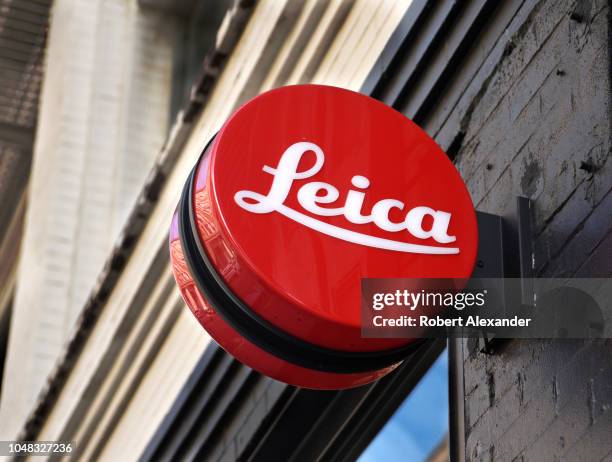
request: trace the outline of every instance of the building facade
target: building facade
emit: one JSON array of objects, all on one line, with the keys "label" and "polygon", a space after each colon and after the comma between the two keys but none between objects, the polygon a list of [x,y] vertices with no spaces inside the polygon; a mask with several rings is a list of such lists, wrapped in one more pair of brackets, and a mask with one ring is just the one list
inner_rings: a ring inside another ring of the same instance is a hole
[{"label": "building facade", "polygon": [[[236,0],[204,5],[197,2],[156,0],[76,2],[57,0],[52,8],[20,260],[16,272],[1,399],[2,439],[75,440],[81,460],[354,460],[362,453],[447,347],[446,341],[429,340],[395,372],[371,385],[344,391],[316,391],[295,388],[264,377],[231,358],[210,339],[181,301],[171,275],[167,246],[168,225],[187,175],[209,140],[238,105],[268,89],[298,83],[321,83],[356,90],[385,102],[422,126],[451,157],[469,189],[477,210],[514,219],[516,196],[531,198],[533,219],[532,271],[546,277],[612,277],[612,200],[610,92],[610,4],[604,0],[478,0],[467,2],[404,0]],[[475,340],[449,340],[449,443],[434,455],[459,460],[605,460],[612,457],[612,344],[607,340],[511,340],[486,350]]]}]

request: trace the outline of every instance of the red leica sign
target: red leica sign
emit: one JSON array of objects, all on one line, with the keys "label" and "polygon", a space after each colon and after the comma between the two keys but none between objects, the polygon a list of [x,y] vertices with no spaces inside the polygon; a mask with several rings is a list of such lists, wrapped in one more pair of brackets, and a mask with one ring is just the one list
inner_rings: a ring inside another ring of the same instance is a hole
[{"label": "red leica sign", "polygon": [[267,375],[295,385],[316,388],[344,388],[364,384],[391,371],[415,346],[411,340],[361,338],[360,330],[360,283],[362,278],[470,278],[477,250],[477,232],[474,208],[460,176],[445,154],[425,132],[398,112],[373,99],[354,92],[326,86],[304,85],[278,89],[258,96],[237,110],[207,147],[186,184],[170,233],[172,265],[182,296],[203,326],[222,347],[246,364]]}]

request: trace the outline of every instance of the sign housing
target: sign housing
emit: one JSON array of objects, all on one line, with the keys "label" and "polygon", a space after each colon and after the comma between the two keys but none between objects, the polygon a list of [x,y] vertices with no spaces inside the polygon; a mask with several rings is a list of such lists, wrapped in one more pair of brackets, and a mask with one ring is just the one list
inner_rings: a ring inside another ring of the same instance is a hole
[{"label": "sign housing", "polygon": [[475,212],[468,191],[451,161],[426,133],[400,113],[367,96],[338,88],[315,85],[299,85],[273,90],[256,97],[237,110],[208,145],[189,178],[171,228],[170,243],[174,274],[184,299],[203,326],[221,346],[244,363],[269,376],[299,386],[315,388],[345,388],[373,381],[392,370],[415,346],[415,340],[361,338],[360,321],[360,286],[362,278],[470,278],[478,244]]}]

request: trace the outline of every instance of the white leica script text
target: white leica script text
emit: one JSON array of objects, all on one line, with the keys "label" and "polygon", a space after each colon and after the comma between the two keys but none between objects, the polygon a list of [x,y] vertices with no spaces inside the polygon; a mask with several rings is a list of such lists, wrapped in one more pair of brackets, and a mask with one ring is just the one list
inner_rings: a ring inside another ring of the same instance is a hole
[{"label": "white leica script text", "polygon": [[[308,142],[298,142],[291,145],[282,155],[276,168],[264,166],[262,170],[274,176],[271,187],[266,195],[248,190],[238,191],[234,197],[237,204],[245,210],[258,214],[277,212],[311,229],[348,242],[371,247],[395,251],[422,254],[458,254],[460,248],[414,244],[377,237],[353,231],[324,222],[285,205],[286,200],[295,180],[301,180],[313,177],[321,170],[325,160],[324,153],[318,145]],[[337,201],[340,196],[338,189],[330,184],[318,181],[309,182],[300,187],[297,194],[298,201],[302,208],[314,215],[325,217],[343,215],[349,223],[358,224],[373,223],[383,230],[393,232],[406,231],[418,239],[432,239],[441,244],[447,244],[455,241],[457,237],[448,235],[448,229],[452,214],[425,206],[414,207],[406,213],[404,221],[392,222],[388,215],[393,208],[403,211],[405,204],[397,199],[382,199],[373,206],[370,215],[362,215],[362,207],[365,195],[363,191],[369,187],[370,181],[364,176],[356,175],[351,178],[352,185],[359,190],[348,190],[343,207],[324,207],[319,204],[331,204]],[[304,154],[311,151],[315,154],[316,160],[313,166],[304,171],[298,171],[298,166]],[[429,230],[423,230],[423,221],[425,216],[432,216],[433,224]]]}]

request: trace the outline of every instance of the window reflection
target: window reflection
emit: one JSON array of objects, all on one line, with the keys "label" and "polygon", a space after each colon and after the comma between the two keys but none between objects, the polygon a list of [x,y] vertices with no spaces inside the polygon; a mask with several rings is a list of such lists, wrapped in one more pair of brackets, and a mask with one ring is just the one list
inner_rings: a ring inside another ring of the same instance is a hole
[{"label": "window reflection", "polygon": [[449,411],[448,394],[448,355],[446,349],[440,356],[387,423],[358,459],[361,462],[425,461],[434,460],[448,460],[446,441],[448,430],[448,415]]}]

